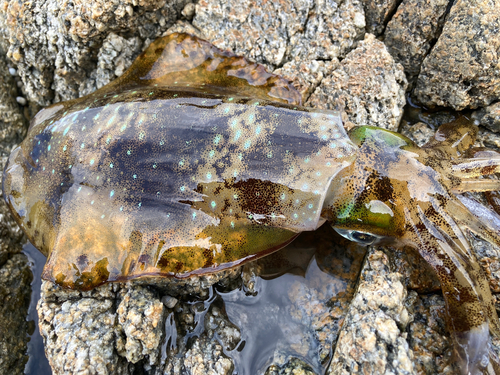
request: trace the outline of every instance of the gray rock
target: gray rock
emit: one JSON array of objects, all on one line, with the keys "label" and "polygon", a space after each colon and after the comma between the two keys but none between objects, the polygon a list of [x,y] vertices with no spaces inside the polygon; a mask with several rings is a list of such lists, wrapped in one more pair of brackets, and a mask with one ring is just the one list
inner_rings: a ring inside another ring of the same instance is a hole
[{"label": "gray rock", "polygon": [[28,334],[32,333],[33,327],[26,319],[31,293],[30,283],[32,279],[32,275],[28,263],[26,256],[23,254],[13,254],[0,268],[0,316],[0,374],[19,375],[24,374],[24,367],[28,359],[26,352],[29,339]]},{"label": "gray rock", "polygon": [[[30,284],[32,276],[26,256],[19,254],[22,249],[21,244],[25,237],[12,218],[3,198],[3,194],[0,190],[0,299],[3,303],[0,303],[0,374],[23,374],[25,364],[28,358],[26,354],[28,335],[33,328],[30,323],[26,321],[31,292]],[[12,148],[22,140],[26,133],[27,123],[15,98],[18,94],[17,86],[9,68],[5,60],[5,54],[0,50],[0,170],[3,171],[6,162]]]},{"label": "gray rock", "polygon": [[172,375],[177,374],[206,375],[229,375],[233,373],[233,363],[224,353],[223,348],[218,342],[210,339],[204,336],[195,339],[190,349],[185,353],[183,357],[170,356],[164,371],[156,374]]},{"label": "gray rock", "polygon": [[366,31],[377,36],[382,34],[393,13],[398,6],[401,0],[363,0],[364,7],[366,20]]},{"label": "gray rock", "polygon": [[84,293],[73,291],[64,298],[64,291],[49,282],[42,282],[42,297],[37,305],[40,333],[44,339],[46,356],[55,375],[83,373],[92,374],[130,374],[130,366],[124,358],[117,355],[117,342],[122,340],[119,330],[115,330],[117,319],[116,309],[114,302],[117,285],[109,284]]},{"label": "gray rock", "polygon": [[367,34],[364,41],[354,50],[349,53],[339,66],[330,76],[325,78],[311,96],[306,104],[313,107],[331,109],[344,110],[347,116],[344,120],[344,127],[349,128],[354,126],[367,125],[379,126],[391,130],[397,130],[400,121],[403,113],[403,107],[406,103],[405,94],[407,83],[402,66],[396,63],[383,43],[375,39],[373,35]]},{"label": "gray rock", "polygon": [[500,0],[457,0],[452,7],[442,33],[432,51],[425,59],[418,77],[415,93],[418,100],[426,106],[448,106],[458,110],[488,105],[499,97],[500,75],[498,64],[500,45],[500,35],[498,31],[500,24]]},{"label": "gray rock", "polygon": [[387,25],[384,35],[384,41],[389,51],[396,61],[403,65],[408,81],[413,83],[420,70],[421,64],[438,37],[443,24],[449,2],[449,0],[404,0],[399,6],[397,11]]},{"label": "gray rock", "polygon": [[155,364],[158,357],[162,335],[165,311],[164,306],[158,298],[157,293],[153,292],[150,288],[137,286],[122,292],[121,300],[117,310],[119,326],[123,331],[125,338],[125,342],[119,340],[117,344],[118,353],[132,363],[136,363],[148,355],[150,365]]},{"label": "gray rock", "polygon": [[[101,77],[96,68],[100,55],[112,54],[117,51],[117,46],[104,45],[108,35],[121,33],[135,36],[129,43],[136,45],[134,51],[138,51],[137,38],[143,43],[160,36],[177,18],[188,0],[164,1],[144,1],[126,0],[122,2],[94,1],[90,4],[65,0],[51,0],[23,3],[3,1],[0,16],[0,24],[4,25],[5,37],[3,41],[7,54],[17,65],[18,72],[24,83],[28,100],[44,105],[57,101],[76,98],[94,90],[112,77]],[[122,51],[122,60],[114,70],[120,70],[120,65],[128,66],[133,57]]]},{"label": "gray rock", "polygon": [[[3,170],[11,151],[16,145],[20,143],[26,134],[27,128],[27,123],[26,119],[23,115],[19,106],[15,99],[18,93],[14,78],[10,75],[8,66],[5,61],[5,56],[0,49],[0,169]],[[20,243],[25,237],[11,216],[9,211],[4,201],[2,191],[0,191],[0,267],[4,264],[12,253],[20,253],[21,249]]]},{"label": "gray rock", "polygon": [[97,69],[92,72],[90,82],[95,83],[95,87],[91,86],[87,88],[87,92],[82,92],[82,96],[88,94],[112,81],[113,79],[122,75],[124,71],[128,68],[136,56],[142,51],[143,43],[139,37],[134,37],[127,39],[112,32],[106,36],[97,55]]},{"label": "gray rock", "polygon": [[414,354],[415,371],[420,374],[451,374],[455,373],[449,366],[452,359],[452,352],[453,348],[446,329],[446,309],[444,300],[442,296],[433,294],[429,295],[418,295],[415,291],[410,291],[406,300],[405,304],[414,318],[408,327],[408,342]]},{"label": "gray rock", "polygon": [[[205,317],[205,339],[190,349],[184,348],[183,356],[177,355],[173,358],[160,358],[165,329],[165,317],[174,311],[181,324],[181,331],[188,332],[199,324],[189,306],[178,301],[184,295],[192,296],[199,290],[198,298],[202,299],[208,295],[208,289],[211,285],[195,282],[208,279],[195,277],[191,286],[190,280],[156,279],[157,283],[152,280],[138,280],[125,284],[112,283],[84,292],[63,289],[52,283],[44,281],[38,306],[40,330],[45,342],[45,350],[54,374],[71,374],[79,372],[93,374],[133,373],[134,366],[144,366],[152,371],[157,366],[164,365],[166,369],[175,365],[175,361],[181,361],[183,366],[197,368],[191,355],[197,351],[197,356],[210,354],[209,358],[214,361],[214,366],[221,369],[232,368],[232,363],[220,350],[217,355],[213,350],[216,344],[212,339],[215,334],[231,351],[240,340],[239,331],[213,307]],[[179,293],[177,298],[161,295],[161,290],[168,290],[170,294]],[[241,272],[233,271],[220,274],[226,277],[226,284],[232,275]],[[174,299],[177,303],[164,306],[162,300]],[[215,283],[219,277],[207,278]],[[200,284],[207,288],[202,290]]]},{"label": "gray rock", "polygon": [[478,124],[484,126],[490,130],[496,133],[500,133],[500,102],[498,102],[485,107],[480,109],[474,112],[472,116],[474,120],[476,120]]},{"label": "gray rock", "polygon": [[317,375],[314,371],[308,364],[301,360],[297,358],[293,358],[285,364],[281,366],[273,365],[269,366],[264,375],[286,375],[290,374],[299,375]]},{"label": "gray rock", "polygon": [[411,139],[419,146],[422,146],[429,141],[430,138],[434,135],[435,131],[429,126],[423,122],[419,122],[410,126],[406,122],[401,130],[401,134],[402,134]]},{"label": "gray rock", "polygon": [[352,301],[337,342],[333,358],[327,373],[332,374],[416,374],[413,361],[413,354],[409,347],[405,331],[411,317],[403,303],[407,294],[406,288],[402,283],[400,274],[391,272],[387,255],[381,251],[371,249],[361,276],[357,292]]},{"label": "gray rock", "polygon": [[308,60],[331,59],[344,56],[356,45],[356,41],[363,37],[365,24],[362,3],[358,0],[293,0],[288,2],[256,1],[246,0],[242,2],[201,0],[197,5],[193,25],[203,32],[203,36],[220,48],[227,49],[273,68],[279,67],[295,58]]}]

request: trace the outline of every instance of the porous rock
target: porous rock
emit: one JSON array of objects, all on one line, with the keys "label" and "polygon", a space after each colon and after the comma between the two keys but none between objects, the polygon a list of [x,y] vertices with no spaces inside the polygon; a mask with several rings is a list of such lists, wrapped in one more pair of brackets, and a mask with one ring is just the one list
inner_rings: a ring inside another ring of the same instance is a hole
[{"label": "porous rock", "polygon": [[398,374],[415,374],[413,359],[413,354],[408,345],[405,330],[411,318],[403,304],[407,294],[406,289],[402,283],[400,274],[391,272],[387,255],[381,251],[371,249],[360,279],[358,290],[351,303],[340,333],[328,374],[383,374],[387,373]]},{"label": "porous rock", "polygon": [[452,7],[443,29],[442,33],[432,51],[425,59],[418,77],[415,92],[416,98],[423,104],[429,106],[445,106],[460,110],[467,108],[475,108],[488,105],[498,99],[500,87],[499,51],[500,47],[500,0],[457,0]]},{"label": "porous rock", "polygon": [[97,288],[90,292],[84,292],[85,296],[79,292],[72,292],[72,298],[64,299],[64,292],[50,282],[42,282],[42,296],[37,306],[40,332],[44,339],[46,356],[55,375],[83,373],[92,374],[130,374],[128,362],[122,357],[116,355],[116,341],[119,336],[114,328],[117,321],[117,317],[114,305],[115,292],[112,285],[107,285]]},{"label": "porous rock", "polygon": [[266,371],[264,375],[286,375],[290,374],[297,375],[316,375],[313,369],[305,362],[297,358],[292,358],[282,366],[275,365],[271,365]]},{"label": "porous rock", "polygon": [[32,276],[25,254],[13,254],[0,268],[0,315],[0,374],[6,374],[19,375],[24,374],[24,367],[28,359],[26,353],[30,330],[30,326],[26,319],[31,293],[30,284]]},{"label": "porous rock", "polygon": [[423,295],[419,295],[414,291],[410,291],[406,300],[405,304],[414,318],[412,322],[408,325],[408,342],[414,354],[415,371],[420,374],[453,374],[454,372],[450,367],[450,363],[452,359],[452,344],[446,330],[446,309],[444,300],[442,296],[437,294]]},{"label": "porous rock", "polygon": [[366,20],[366,31],[377,36],[381,35],[383,32],[387,23],[390,19],[394,11],[397,7],[401,0],[363,0],[363,2]]},{"label": "porous rock", "polygon": [[[24,366],[27,360],[26,351],[30,326],[26,319],[31,292],[30,285],[32,276],[26,256],[19,254],[22,249],[21,244],[25,237],[11,216],[8,208],[4,201],[2,192],[0,189],[0,301],[0,363],[0,374],[23,374]],[[17,86],[8,66],[5,60],[5,53],[0,48],[0,172],[4,169],[8,156],[15,145],[21,141],[27,130],[27,122],[15,98],[18,94]]]},{"label": "porous rock", "polygon": [[123,295],[117,310],[119,326],[122,330],[125,337],[125,342],[119,339],[118,346],[118,351],[121,356],[126,357],[129,362],[136,363],[147,355],[150,364],[155,364],[161,347],[160,343],[162,336],[163,326],[165,311],[163,303],[159,300],[158,295],[152,289],[145,287],[138,286],[121,292]]},{"label": "porous rock", "polygon": [[[0,48],[0,170],[3,171],[9,155],[12,149],[21,142],[25,135],[27,130],[27,122],[15,98],[17,94],[17,87],[7,65],[3,51]],[[20,252],[21,248],[20,244],[24,237],[22,232],[12,218],[3,198],[3,193],[0,189],[0,267],[4,264],[11,254]]]},{"label": "porous rock", "polygon": [[403,64],[408,81],[413,83],[420,70],[420,66],[439,35],[443,24],[449,2],[449,0],[404,0],[399,6],[397,11],[387,25],[384,35],[384,42],[395,61]]},{"label": "porous rock", "polygon": [[[158,368],[156,374],[168,374],[172,375],[182,373],[219,375],[232,374],[234,369],[234,362],[225,352],[233,351],[241,341],[241,334],[239,328],[233,324],[218,303],[213,304],[212,301],[201,301],[194,303],[185,301],[181,299],[173,309],[167,319],[176,336],[166,337],[166,341],[170,343],[171,347],[166,349],[166,358]],[[197,330],[200,334],[190,339],[188,346],[185,339],[169,341],[175,339],[177,335],[182,336],[195,331],[197,326],[203,327],[202,331]],[[167,329],[167,334],[172,334],[170,329]]]},{"label": "porous rock", "polygon": [[479,124],[483,126],[496,133],[500,133],[500,101],[490,105],[486,107],[480,109],[474,112],[472,116],[475,121]]},{"label": "porous rock", "polygon": [[[133,281],[126,284],[112,283],[101,286],[89,291],[80,291],[63,289],[51,282],[43,281],[38,310],[40,330],[45,342],[45,350],[54,374],[71,374],[79,372],[91,374],[133,373],[135,367],[148,366],[151,375],[156,365],[161,369],[160,350],[164,341],[165,317],[174,309],[182,324],[193,326],[182,330],[187,333],[197,325],[186,304],[183,309],[172,295],[189,299],[198,292],[198,299],[208,295],[209,281],[216,282],[219,278],[199,277],[191,286],[187,280],[168,279],[157,279],[157,286],[153,279]],[[191,356],[196,353],[199,362],[201,357],[210,354],[205,360],[214,362],[214,366],[219,369],[232,368],[232,363],[221,350],[213,352],[216,348],[212,339],[216,333],[226,346],[233,349],[240,339],[238,329],[212,307],[206,317],[213,327],[207,327],[204,334],[208,336],[195,347],[185,348],[183,355],[176,355],[164,364],[166,370],[180,361],[184,367],[198,368]],[[231,280],[231,275],[241,273],[233,270],[229,273],[221,273]],[[163,304],[170,299],[176,301],[169,307]],[[161,290],[168,290],[171,295],[165,296]]]},{"label": "porous rock", "polygon": [[180,358],[172,356],[161,374],[171,375],[184,373],[194,375],[229,375],[233,373],[233,363],[224,353],[223,348],[218,342],[210,339],[205,336],[194,339],[190,349]]},{"label": "porous rock", "polygon": [[381,127],[396,131],[403,113],[403,108],[406,102],[405,95],[407,83],[402,66],[394,61],[384,44],[376,39],[373,35],[367,34],[364,41],[354,50],[350,52],[331,75],[325,78],[311,96],[306,104],[317,108],[343,110],[346,115],[344,126],[350,128],[354,126],[372,125]]},{"label": "porous rock", "polygon": [[[18,74],[22,78],[28,99],[42,105],[46,105],[55,101],[77,98],[95,90],[107,77],[99,77],[98,72],[93,72],[97,67],[98,55],[116,52],[116,46],[112,46],[110,52],[105,52],[107,46],[103,44],[109,33],[135,35],[144,43],[159,36],[177,19],[187,0],[163,1],[146,0],[138,2],[134,0],[114,1],[97,0],[90,3],[83,1],[55,0],[46,1],[38,0],[30,2],[2,0],[0,4],[0,24],[4,26],[3,44],[9,58],[13,60],[17,66]],[[135,55],[125,61],[127,67]]]},{"label": "porous rock", "polygon": [[305,101],[323,78],[329,75],[338,63],[338,58],[342,58],[357,45],[357,41],[363,38],[365,25],[362,6],[359,0],[338,0],[332,1],[314,0],[294,0],[289,2],[255,1],[246,0],[242,3],[236,3],[229,0],[219,1],[202,0],[196,6],[196,13],[192,24],[200,31],[201,35],[222,49],[227,49],[264,65],[270,70],[292,81]]},{"label": "porous rock", "polygon": [[253,60],[275,68],[296,57],[309,60],[328,59],[344,56],[364,34],[364,17],[362,5],[359,0],[293,0],[288,2],[264,1],[254,1],[246,0],[242,2],[202,0],[197,4],[193,25],[203,31],[206,38],[220,48],[231,50],[237,54],[242,54]]}]

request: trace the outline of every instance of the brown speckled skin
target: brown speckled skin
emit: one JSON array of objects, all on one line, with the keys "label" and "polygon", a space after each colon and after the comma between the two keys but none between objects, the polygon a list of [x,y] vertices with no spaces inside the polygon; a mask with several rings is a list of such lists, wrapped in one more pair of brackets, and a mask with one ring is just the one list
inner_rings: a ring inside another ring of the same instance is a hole
[{"label": "brown speckled skin", "polygon": [[499,190],[498,181],[477,179],[499,171],[500,159],[496,153],[467,160],[463,155],[474,141],[477,130],[464,118],[440,128],[434,139],[421,149],[401,135],[373,127],[354,128],[347,137],[338,113],[300,107],[300,96],[286,80],[266,72],[263,67],[219,50],[203,40],[183,34],[174,34],[153,42],[122,77],[85,98],[49,106],[33,119],[27,139],[11,154],[3,179],[4,195],[17,221],[37,248],[49,256],[42,276],[67,288],[89,289],[106,282],[154,275],[184,277],[198,273],[214,272],[269,253],[287,244],[301,231],[314,230],[326,220],[349,237],[415,247],[439,275],[463,371],[478,371],[482,357],[488,354],[488,326],[497,336],[500,330],[488,284],[460,228],[466,227],[500,246],[499,225],[481,220],[456,197],[460,192]]}]

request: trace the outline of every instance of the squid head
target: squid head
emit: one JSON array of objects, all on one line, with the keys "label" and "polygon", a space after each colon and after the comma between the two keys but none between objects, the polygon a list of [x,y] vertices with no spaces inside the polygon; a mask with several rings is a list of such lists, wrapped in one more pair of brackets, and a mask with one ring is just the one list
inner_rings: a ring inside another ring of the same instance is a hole
[{"label": "squid head", "polygon": [[421,148],[403,135],[374,127],[359,127],[352,130],[349,137],[360,147],[355,161],[340,172],[333,181],[325,202],[323,216],[329,220],[336,231],[348,239],[366,244],[394,244],[399,247],[408,246],[416,249],[436,272],[441,282],[444,297],[447,305],[448,319],[463,373],[476,373],[484,367],[493,366],[498,374],[498,360],[489,347],[489,331],[498,336],[500,332],[499,322],[487,279],[472,252],[463,231],[466,228],[500,247],[500,216],[460,194],[469,191],[485,191],[500,190],[500,181],[481,177],[500,171],[500,155],[490,151],[485,155],[480,153],[474,158],[467,158],[466,153],[475,140],[477,129],[467,118],[462,117],[452,123],[443,125],[437,132],[434,138]]}]

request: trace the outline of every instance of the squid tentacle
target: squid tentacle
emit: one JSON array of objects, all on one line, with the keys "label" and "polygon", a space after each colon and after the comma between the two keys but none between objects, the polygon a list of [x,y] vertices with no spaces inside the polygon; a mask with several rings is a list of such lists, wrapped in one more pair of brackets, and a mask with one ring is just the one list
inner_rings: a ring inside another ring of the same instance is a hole
[{"label": "squid tentacle", "polygon": [[[484,277],[484,273],[479,264],[470,250],[469,242],[465,237],[460,227],[468,226],[474,232],[493,243],[500,244],[500,237],[495,230],[473,214],[456,198],[452,198],[447,200],[443,207],[436,198],[431,197],[431,202],[441,218],[445,219],[448,225],[449,231],[443,224],[438,228],[450,238],[452,243],[456,245],[451,247],[458,255],[462,255],[462,263],[467,274],[475,279],[476,289],[483,304],[483,308],[487,313],[487,318],[489,319],[492,331],[497,337],[500,337],[500,325],[491,293],[488,280]],[[448,213],[454,214],[453,219]],[[462,249],[466,249],[465,254]]]},{"label": "squid tentacle", "polygon": [[452,160],[452,166],[450,171],[451,175],[460,178],[475,178],[496,173],[500,173],[500,153],[487,158],[467,158]]},{"label": "squid tentacle", "polygon": [[496,191],[500,190],[500,180],[484,179],[475,179],[473,180],[465,180],[461,181],[459,185],[452,188],[452,191],[457,194],[468,192],[487,192]]},{"label": "squid tentacle", "polygon": [[[464,258],[464,250],[469,247],[458,238],[463,238],[462,233],[457,237],[455,231],[450,227],[452,233],[446,232],[442,229],[442,222],[434,222],[427,216],[426,212],[429,207],[422,207],[418,204],[414,213],[405,208],[406,221],[409,225],[407,236],[417,247],[422,256],[435,270],[441,282],[447,308],[450,325],[452,329],[456,355],[462,365],[460,370],[463,374],[476,373],[488,365],[488,356],[494,367],[499,366],[497,357],[489,350],[489,328],[488,315],[486,304],[478,290],[478,282],[474,271],[478,271],[479,265],[472,263],[473,272],[471,268],[471,263]],[[422,225],[427,229],[422,231]]]}]

